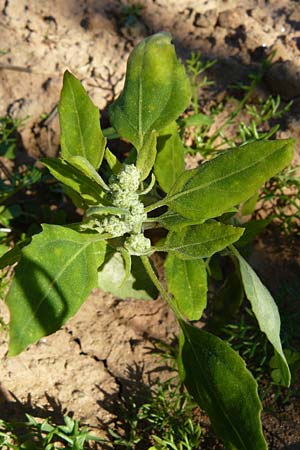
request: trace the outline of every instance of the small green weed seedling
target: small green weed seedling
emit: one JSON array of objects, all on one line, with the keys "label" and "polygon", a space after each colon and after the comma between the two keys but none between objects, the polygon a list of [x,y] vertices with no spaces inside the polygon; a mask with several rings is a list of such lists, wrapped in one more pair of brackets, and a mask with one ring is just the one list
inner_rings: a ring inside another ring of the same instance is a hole
[{"label": "small green weed seedling", "polygon": [[[191,84],[192,94],[192,115],[180,120],[181,132],[188,128],[188,135],[192,142],[191,147],[187,147],[186,151],[190,153],[198,152],[207,159],[217,156],[224,148],[232,147],[260,140],[266,140],[274,137],[280,126],[277,122],[291,109],[292,101],[283,106],[280,96],[270,96],[266,99],[257,96],[257,89],[262,81],[267,69],[271,65],[272,58],[264,60],[256,72],[249,75],[249,83],[239,83],[229,87],[238,94],[231,96],[227,95],[220,101],[210,107],[207,113],[207,105],[199,105],[199,91],[215,82],[209,80],[204,73],[218,61],[214,60],[203,63],[201,53],[192,53],[187,62],[188,72]],[[270,121],[274,123],[270,127]]]},{"label": "small green weed seedling", "polygon": [[[16,355],[43,336],[54,332],[76,313],[93,288],[99,287],[121,298],[155,299],[159,293],[173,311],[180,325],[180,349],[178,363],[181,378],[188,391],[210,418],[213,428],[228,449],[249,450],[263,450],[267,448],[260,420],[261,404],[258,396],[256,381],[247,369],[243,360],[229,345],[212,333],[205,331],[191,322],[200,320],[207,303],[207,269],[211,266],[212,256],[219,252],[232,258],[235,264],[234,279],[237,293],[245,292],[261,330],[273,346],[281,381],[287,387],[290,382],[290,374],[280,339],[280,319],[277,307],[269,292],[237,249],[241,238],[246,241],[249,230],[233,225],[233,217],[239,204],[253,196],[265,181],[288,165],[293,155],[293,140],[260,141],[227,150],[217,157],[193,170],[184,170],[184,149],[178,133],[176,120],[189,104],[191,96],[190,83],[183,66],[177,58],[170,35],[161,32],[142,41],[129,57],[124,88],[120,96],[110,107],[109,113],[111,129],[101,131],[98,111],[79,82],[69,71],[65,73],[59,108],[61,132],[61,153],[58,159],[43,158],[42,162],[63,185],[65,192],[84,213],[82,222],[64,226],[43,224],[41,232],[33,237],[32,242],[17,254],[15,275],[6,301],[10,311],[10,356]],[[117,136],[133,146],[123,159],[119,158],[106,146],[106,138]],[[150,258],[156,251],[165,255],[166,286],[161,283]]]},{"label": "small green weed seedling", "polygon": [[[24,191],[31,188],[31,186],[40,180],[41,174],[37,168],[31,167],[27,167],[22,169],[11,167],[11,162],[15,157],[17,146],[17,129],[23,124],[23,120],[16,120],[8,116],[6,117],[0,117],[0,257],[6,254],[8,250],[12,247],[12,243],[17,241],[21,245],[21,241],[25,240],[26,236],[22,234],[19,229],[15,234],[14,225],[15,220],[22,220],[25,215],[20,204],[14,198],[15,194],[22,190]],[[0,262],[0,297],[4,298],[11,278],[12,270],[8,266],[11,261],[7,254]],[[0,316],[0,329],[6,326]],[[18,247],[15,247],[14,253],[18,252]]]},{"label": "small green weed seedling", "polygon": [[128,410],[128,405],[124,405],[119,415],[122,417],[122,423],[125,433],[121,434],[113,429],[108,430],[113,449],[126,449],[145,448],[153,450],[190,450],[200,448],[201,429],[199,424],[194,423],[193,417],[196,405],[182,385],[178,380],[177,376],[162,383],[158,382],[152,389],[151,395],[151,399],[139,406],[133,403]]},{"label": "small green weed seedling", "polygon": [[102,440],[88,433],[85,427],[80,427],[77,421],[68,416],[64,416],[64,425],[56,425],[48,419],[47,420],[39,421],[33,417],[27,414],[27,422],[7,422],[0,419],[0,442],[2,450],[57,450],[61,448],[68,450],[84,450],[90,441],[97,442],[102,442]]}]

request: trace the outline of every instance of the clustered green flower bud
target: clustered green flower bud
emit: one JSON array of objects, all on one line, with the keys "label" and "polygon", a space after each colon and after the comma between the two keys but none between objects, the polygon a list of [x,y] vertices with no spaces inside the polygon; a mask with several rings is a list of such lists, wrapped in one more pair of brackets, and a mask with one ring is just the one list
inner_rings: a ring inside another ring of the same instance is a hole
[{"label": "clustered green flower bud", "polygon": [[[143,236],[142,229],[142,225],[148,216],[144,211],[144,205],[139,199],[139,195],[137,192],[140,182],[140,171],[133,165],[126,165],[124,169],[118,174],[111,177],[109,181],[109,192],[108,196],[113,206],[127,210],[128,214],[121,216],[111,216],[100,219],[92,219],[92,225],[93,229],[101,233],[107,233],[114,237],[119,237],[125,234],[129,234],[125,241],[125,248],[132,254],[144,254],[148,252],[151,246],[151,241]],[[91,221],[88,223],[91,225]]]},{"label": "clustered green flower bud", "polygon": [[147,254],[149,251],[151,247],[151,243],[150,239],[146,238],[142,233],[137,233],[139,234],[131,234],[125,241],[124,246],[125,248],[130,254],[137,255]]}]

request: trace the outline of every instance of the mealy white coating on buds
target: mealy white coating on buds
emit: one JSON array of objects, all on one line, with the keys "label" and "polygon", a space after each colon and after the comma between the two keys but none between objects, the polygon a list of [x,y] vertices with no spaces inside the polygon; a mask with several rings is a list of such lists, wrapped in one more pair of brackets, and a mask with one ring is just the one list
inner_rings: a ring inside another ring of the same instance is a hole
[{"label": "mealy white coating on buds", "polygon": [[120,173],[111,177],[109,181],[109,192],[108,197],[114,207],[127,209],[130,213],[121,217],[115,216],[105,217],[102,219],[93,218],[86,226],[92,228],[100,233],[107,233],[114,237],[119,237],[125,234],[130,234],[126,239],[124,245],[130,254],[137,255],[146,254],[151,247],[151,241],[142,234],[142,225],[148,216],[144,211],[144,207],[143,203],[139,201],[139,195],[136,191],[138,190],[140,183],[140,171],[133,165],[126,165]]},{"label": "mealy white coating on buds", "polygon": [[135,255],[140,255],[147,254],[151,248],[151,243],[150,239],[146,238],[142,233],[138,233],[136,234],[132,234],[127,238],[126,239],[124,245],[125,248],[130,254]]},{"label": "mealy white coating on buds", "polygon": [[140,182],[140,171],[133,165],[126,165],[120,173],[116,175],[111,177],[109,181],[109,187],[112,192],[117,191],[117,192],[121,191],[134,192],[138,190]]},{"label": "mealy white coating on buds", "polygon": [[121,236],[130,231],[129,225],[125,223],[121,218],[114,216],[111,217],[103,220],[108,222],[104,223],[104,228],[105,232],[110,234],[114,237]]}]

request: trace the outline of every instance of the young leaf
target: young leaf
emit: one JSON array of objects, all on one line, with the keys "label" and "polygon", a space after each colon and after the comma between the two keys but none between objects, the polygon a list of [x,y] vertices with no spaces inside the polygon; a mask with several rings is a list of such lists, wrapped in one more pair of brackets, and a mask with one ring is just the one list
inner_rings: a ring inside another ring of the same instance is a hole
[{"label": "young leaf", "polygon": [[95,205],[102,204],[104,200],[103,201],[104,192],[101,186],[92,178],[87,177],[82,171],[63,160],[55,158],[42,158],[40,161],[47,167],[52,175],[59,181],[80,195],[88,205]]},{"label": "young leaf", "polygon": [[156,246],[157,251],[166,251],[175,253],[180,259],[198,259],[210,257],[215,253],[222,250],[232,243],[238,240],[243,233],[243,228],[239,228],[229,225],[225,225],[219,222],[204,223],[206,224],[187,226],[179,230],[169,232],[166,239],[163,243]]},{"label": "young leaf", "polygon": [[173,122],[162,130],[158,139],[157,151],[158,151],[154,167],[154,173],[161,188],[167,193],[175,183],[180,175],[184,170],[184,149],[183,144],[179,136],[176,122]]},{"label": "young leaf", "polygon": [[137,155],[137,159],[136,166],[140,171],[141,174],[140,179],[142,181],[146,179],[150,172],[154,164],[157,152],[156,148],[157,140],[156,132],[152,131]]},{"label": "young leaf", "polygon": [[106,142],[100,127],[100,116],[98,108],[93,104],[85,90],[78,79],[67,70],[64,75],[63,87],[58,108],[61,132],[61,154],[62,158],[68,161],[71,156],[81,156],[87,159],[95,169],[99,168],[103,158]]},{"label": "young leaf", "polygon": [[131,258],[131,274],[127,276],[123,257],[119,252],[115,252],[99,271],[98,278],[98,285],[103,291],[112,293],[115,296],[124,299],[128,298],[145,299],[143,300],[154,299],[157,297],[158,293],[155,287],[150,279],[141,262],[139,257],[133,256]]},{"label": "young leaf", "polygon": [[177,118],[190,103],[190,84],[183,65],[177,59],[174,47],[171,43],[171,36],[167,33],[158,33],[143,40],[132,52],[128,60],[125,84],[122,94],[111,106],[109,110],[110,122],[121,137],[130,141],[138,151],[142,148],[152,130],[159,131]]},{"label": "young leaf", "polygon": [[192,394],[199,406],[206,411],[217,434],[224,442],[227,449],[234,450],[267,450],[267,445],[263,435],[260,420],[261,405],[257,393],[257,384],[251,374],[246,368],[243,359],[226,343],[217,337],[200,329],[183,322],[180,323],[184,335],[179,363],[183,380],[188,390]]},{"label": "young leaf", "polygon": [[282,347],[280,337],[280,318],[277,306],[269,291],[263,284],[255,272],[242,256],[234,249],[234,254],[239,262],[242,279],[247,299],[250,301],[254,313],[260,328],[265,334],[277,353],[281,361],[280,370],[282,375],[283,385],[288,387],[290,383],[290,372]]},{"label": "young leaf", "polygon": [[207,277],[205,264],[202,259],[192,260],[184,260],[177,258],[174,254],[169,254],[165,262],[166,277],[169,290],[174,297],[177,306],[183,315],[190,320],[199,320],[206,306],[207,300]]},{"label": "young leaf", "polygon": [[16,269],[15,275],[6,301],[10,311],[10,341],[9,352],[11,356],[16,355],[43,336],[51,334],[61,327],[69,318],[75,314],[93,288],[97,287],[97,269],[104,259],[105,255],[105,241],[99,241],[99,237],[94,234],[82,234],[61,226],[43,224],[43,230],[40,234],[33,236],[32,243],[23,249],[21,260]]},{"label": "young leaf", "polygon": [[86,217],[96,216],[100,216],[101,217],[104,215],[116,215],[120,217],[129,214],[129,210],[122,208],[111,206],[95,206],[88,208],[85,213]]},{"label": "young leaf", "polygon": [[86,209],[87,205],[84,200],[79,193],[74,190],[68,186],[62,184],[62,189],[67,196],[71,199],[76,208],[85,209]]},{"label": "young leaf", "polygon": [[107,148],[106,147],[105,154],[105,158],[113,174],[117,174],[121,171],[122,167],[122,164],[112,152]]},{"label": "young leaf", "polygon": [[220,156],[192,170],[183,172],[165,199],[163,203],[183,216],[204,221],[210,218],[214,218],[229,210],[233,206],[248,199],[267,180],[286,166],[293,157],[293,139],[288,140],[268,141],[262,141],[248,144],[238,148],[227,150]]},{"label": "young leaf", "polygon": [[69,158],[68,163],[79,170],[89,178],[94,181],[101,186],[101,188],[105,190],[109,190],[108,186],[106,184],[92,165],[87,159],[81,156],[73,156]]}]

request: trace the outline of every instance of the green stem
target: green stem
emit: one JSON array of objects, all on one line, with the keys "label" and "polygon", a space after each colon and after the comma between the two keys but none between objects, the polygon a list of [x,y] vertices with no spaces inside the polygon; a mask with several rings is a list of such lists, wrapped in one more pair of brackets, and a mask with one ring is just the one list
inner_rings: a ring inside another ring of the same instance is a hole
[{"label": "green stem", "polygon": [[161,295],[164,300],[165,300],[172,310],[179,321],[187,321],[179,310],[174,300],[170,294],[165,290],[158,278],[151,264],[149,257],[145,256],[140,256],[141,259],[146,271],[148,274],[151,280]]},{"label": "green stem", "polygon": [[229,245],[228,247],[231,251],[234,256],[238,258],[239,254],[235,247],[233,245]]},{"label": "green stem", "polygon": [[144,211],[147,213],[152,211],[156,209],[166,205],[165,200],[166,199],[162,199],[144,208]]}]

